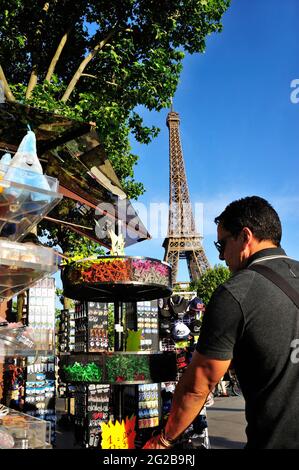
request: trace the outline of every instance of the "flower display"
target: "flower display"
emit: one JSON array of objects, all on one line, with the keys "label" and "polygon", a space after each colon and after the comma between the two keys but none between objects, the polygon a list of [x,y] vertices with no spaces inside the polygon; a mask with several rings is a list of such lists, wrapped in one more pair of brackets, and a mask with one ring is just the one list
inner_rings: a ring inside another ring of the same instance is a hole
[{"label": "flower display", "polygon": [[91,259],[72,263],[67,267],[66,274],[68,281],[74,284],[88,283],[92,284],[103,283],[118,283],[129,282],[143,284],[151,284],[168,286],[170,283],[170,268],[168,265],[156,260],[145,258],[113,257],[102,257],[98,259]]},{"label": "flower display", "polygon": [[133,258],[132,262],[133,272],[133,280],[142,282],[146,283],[168,285],[169,283],[169,267],[166,265],[158,261],[147,259],[140,259],[134,260]]}]

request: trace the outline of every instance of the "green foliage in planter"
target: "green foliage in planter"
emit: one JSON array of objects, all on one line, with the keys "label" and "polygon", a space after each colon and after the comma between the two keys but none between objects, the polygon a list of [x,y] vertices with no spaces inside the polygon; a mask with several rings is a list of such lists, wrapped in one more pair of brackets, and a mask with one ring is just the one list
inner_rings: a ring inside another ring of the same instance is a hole
[{"label": "green foliage in planter", "polygon": [[[134,355],[127,356],[118,354],[107,358],[106,364],[108,380],[110,382],[134,381],[137,380],[150,380],[150,373],[148,363],[148,357],[139,355],[134,356]],[[142,379],[140,378],[142,375]]]},{"label": "green foliage in planter", "polygon": [[66,379],[71,381],[78,382],[102,382],[102,372],[101,368],[94,363],[90,363],[85,365],[76,362],[72,365],[64,365],[63,369],[64,369],[66,375]]},{"label": "green foliage in planter", "polygon": [[141,380],[150,380],[151,376],[150,377],[149,363],[148,358],[149,360],[149,356],[141,356],[141,355],[134,358],[136,362],[135,363],[135,375],[136,373],[140,376],[144,376],[144,379]]}]

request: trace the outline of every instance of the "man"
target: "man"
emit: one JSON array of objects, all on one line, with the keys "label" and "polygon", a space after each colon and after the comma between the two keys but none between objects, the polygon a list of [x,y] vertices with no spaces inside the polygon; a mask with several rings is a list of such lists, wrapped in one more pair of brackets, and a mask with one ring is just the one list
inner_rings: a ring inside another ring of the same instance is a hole
[{"label": "man", "polygon": [[247,448],[288,449],[299,449],[299,365],[292,358],[292,341],[299,337],[299,310],[291,299],[276,285],[260,273],[247,268],[258,264],[267,266],[282,276],[299,293],[299,263],[287,257],[280,245],[281,237],[281,224],[277,213],[267,201],[257,196],[251,196],[232,202],[215,220],[217,225],[218,241],[214,243],[219,251],[219,258],[225,261],[233,275],[230,279],[216,289],[207,307],[198,343],[190,364],[177,385],[169,418],[165,427],[161,434],[149,440],[144,447],[148,449],[171,448],[175,441],[191,423],[203,406],[207,396],[228,369],[232,360],[246,402],[247,436]]}]

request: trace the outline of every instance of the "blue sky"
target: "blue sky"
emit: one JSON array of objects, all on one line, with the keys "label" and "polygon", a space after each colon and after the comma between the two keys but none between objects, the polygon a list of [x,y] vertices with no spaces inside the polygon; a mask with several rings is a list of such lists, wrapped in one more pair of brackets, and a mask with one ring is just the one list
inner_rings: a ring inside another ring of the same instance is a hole
[{"label": "blue sky", "polygon": [[[174,110],[180,114],[181,124],[181,136],[187,176],[192,203],[203,203],[204,212],[203,227],[203,245],[211,266],[219,262],[213,242],[216,238],[216,227],[212,220],[233,200],[249,195],[258,195],[268,199],[279,213],[283,226],[282,246],[291,257],[299,258],[299,215],[298,164],[299,144],[298,134],[299,114],[299,105],[291,102],[291,82],[299,77],[299,31],[298,26],[299,0],[234,0],[223,18],[223,33],[208,37],[205,54],[189,56],[184,59],[184,67],[174,101]],[[147,191],[138,201],[149,207],[149,203],[168,203],[169,176],[168,149],[168,129],[165,124],[168,111],[155,112],[141,111],[146,125],[155,125],[161,128],[159,136],[149,146],[140,145],[132,140],[133,151],[141,156],[135,171],[136,179],[143,182]],[[164,253],[162,246],[164,236],[134,245],[126,250],[126,255],[142,255],[163,259]],[[189,280],[187,270],[182,260],[179,270],[178,280],[183,281]],[[151,233],[151,227],[140,211],[140,216]]]}]

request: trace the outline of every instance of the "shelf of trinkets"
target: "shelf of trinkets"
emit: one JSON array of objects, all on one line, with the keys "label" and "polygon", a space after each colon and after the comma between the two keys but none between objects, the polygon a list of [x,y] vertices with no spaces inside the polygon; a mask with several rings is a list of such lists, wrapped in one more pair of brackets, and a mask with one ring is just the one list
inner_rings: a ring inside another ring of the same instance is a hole
[{"label": "shelf of trinkets", "polygon": [[62,309],[60,315],[58,334],[58,343],[59,351],[63,353],[70,352],[75,350],[75,328],[74,311],[67,309]]},{"label": "shelf of trinkets", "polygon": [[88,352],[92,352],[92,353],[105,351],[108,350],[108,303],[94,302],[87,302],[86,308],[88,319]]},{"label": "shelf of trinkets", "polygon": [[48,328],[28,327],[18,327],[12,328],[8,326],[0,327],[0,356],[7,357],[11,356],[14,357],[23,357],[54,354],[53,329]]},{"label": "shelf of trinkets", "polygon": [[8,240],[0,239],[0,298],[8,300],[14,296],[27,289],[41,279],[56,272],[58,268],[58,262],[59,258],[57,253],[50,248],[36,245],[32,243],[22,243],[12,242]]},{"label": "shelf of trinkets", "polygon": [[76,302],[75,307],[74,323],[75,325],[74,352],[84,352],[93,353],[102,352],[108,350],[108,303],[92,302]]}]

